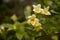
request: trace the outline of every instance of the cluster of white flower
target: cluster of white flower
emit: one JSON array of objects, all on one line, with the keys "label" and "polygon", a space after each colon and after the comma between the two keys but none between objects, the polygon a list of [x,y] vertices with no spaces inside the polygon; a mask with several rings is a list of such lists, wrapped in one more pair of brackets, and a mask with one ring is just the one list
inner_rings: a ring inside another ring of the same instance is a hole
[{"label": "cluster of white flower", "polygon": [[33,11],[36,13],[38,13],[46,15],[51,15],[51,13],[47,10],[49,10],[49,6],[43,9],[41,8],[41,4],[37,4],[39,5],[33,5]]},{"label": "cluster of white flower", "polygon": [[[38,31],[41,29],[42,29],[41,24],[40,22],[39,24],[39,19],[37,19],[35,14],[34,14],[30,16],[28,16],[28,22],[27,20],[28,23],[33,25],[35,30]],[[33,11],[36,13],[44,14],[45,15],[51,15],[51,13],[47,10],[49,10],[49,6],[43,9],[41,8],[41,4],[37,4],[39,5],[33,5]]]}]

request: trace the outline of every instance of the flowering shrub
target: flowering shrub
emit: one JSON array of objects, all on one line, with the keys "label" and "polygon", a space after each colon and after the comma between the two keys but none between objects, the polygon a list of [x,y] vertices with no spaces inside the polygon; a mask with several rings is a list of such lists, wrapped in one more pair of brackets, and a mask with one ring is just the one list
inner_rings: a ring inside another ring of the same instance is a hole
[{"label": "flowering shrub", "polygon": [[[59,29],[56,25],[55,27],[56,24],[59,25],[59,23],[55,22],[54,17],[50,18],[53,14],[51,13],[55,11],[50,12],[49,8],[51,7],[48,6],[43,8],[41,4],[33,5],[35,4],[32,5],[33,9],[34,10],[31,10],[31,7],[29,6],[26,7],[24,13],[25,11],[25,16],[26,20],[22,22],[19,22],[18,20],[19,18],[14,14],[12,15],[10,19],[11,19],[15,22],[12,24],[10,24],[4,23],[0,25],[0,33],[1,37],[4,37],[0,39],[3,40],[44,40],[42,39],[44,38],[40,39],[40,37],[48,35],[50,35],[49,38],[50,36],[52,40],[54,40],[56,37],[56,40],[58,39],[57,36],[54,36],[52,35],[58,33],[60,26]],[[12,31],[11,35],[9,35],[10,33],[10,31]],[[50,38],[46,39],[46,40],[50,40],[48,39]],[[31,13],[33,11],[32,15]],[[59,19],[58,21],[60,21]],[[57,16],[56,15],[56,17],[57,17]]]}]

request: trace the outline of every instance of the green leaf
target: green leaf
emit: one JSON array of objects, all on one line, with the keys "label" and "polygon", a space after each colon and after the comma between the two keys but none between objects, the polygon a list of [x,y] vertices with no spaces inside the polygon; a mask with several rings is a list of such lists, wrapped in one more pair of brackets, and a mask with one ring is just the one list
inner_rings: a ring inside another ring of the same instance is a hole
[{"label": "green leaf", "polygon": [[23,24],[22,26],[21,23],[17,22],[16,22],[15,26],[16,24],[16,35],[19,40],[23,40],[22,39],[25,33],[24,28]]},{"label": "green leaf", "polygon": [[16,33],[17,38],[20,40],[22,40],[23,36],[24,36],[24,34]]}]

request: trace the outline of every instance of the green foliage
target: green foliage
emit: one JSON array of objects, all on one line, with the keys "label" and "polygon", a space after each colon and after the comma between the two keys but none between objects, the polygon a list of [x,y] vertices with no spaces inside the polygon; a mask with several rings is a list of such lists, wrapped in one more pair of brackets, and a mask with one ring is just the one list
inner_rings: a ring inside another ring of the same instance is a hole
[{"label": "green foliage", "polygon": [[[42,25],[42,28],[44,28],[38,31],[38,32],[34,30],[34,27],[30,24],[27,23],[27,19],[29,15],[30,17],[32,9],[31,8],[33,7],[29,6],[26,6],[24,10],[24,12],[26,20],[22,22],[20,22],[17,20],[18,21],[13,21],[15,22],[11,24],[11,22],[14,20],[11,20],[10,16],[4,16],[7,14],[12,11],[11,10],[11,9],[7,7],[7,6],[2,4],[1,6],[0,4],[0,10],[1,8],[0,13],[0,18],[2,14],[4,17],[4,19],[1,25],[0,26],[0,40],[55,40],[51,38],[54,36],[57,38],[59,37],[57,37],[59,34],[57,33],[60,33],[60,1],[58,0],[36,0],[36,2],[34,3],[39,4],[37,3],[42,4],[42,8],[45,6],[49,6],[50,7],[49,11],[51,12],[51,15],[46,15],[48,16],[40,14],[36,14],[36,15],[39,20],[39,21]],[[32,14],[34,14],[33,12]],[[24,18],[23,17],[23,19],[24,19]],[[5,22],[6,22],[6,23],[5,24]],[[56,38],[56,40],[57,40],[57,39]],[[58,34],[58,35],[57,35],[57,34]]]}]

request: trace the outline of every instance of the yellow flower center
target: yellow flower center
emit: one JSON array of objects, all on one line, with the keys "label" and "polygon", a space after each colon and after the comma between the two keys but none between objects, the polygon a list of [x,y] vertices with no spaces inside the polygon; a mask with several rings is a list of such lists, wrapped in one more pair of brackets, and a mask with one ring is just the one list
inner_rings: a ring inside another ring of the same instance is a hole
[{"label": "yellow flower center", "polygon": [[34,18],[31,18],[31,22],[33,25],[35,21]]}]

